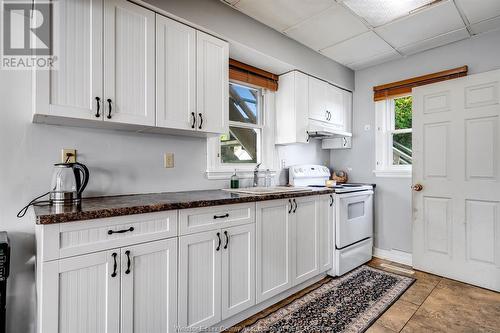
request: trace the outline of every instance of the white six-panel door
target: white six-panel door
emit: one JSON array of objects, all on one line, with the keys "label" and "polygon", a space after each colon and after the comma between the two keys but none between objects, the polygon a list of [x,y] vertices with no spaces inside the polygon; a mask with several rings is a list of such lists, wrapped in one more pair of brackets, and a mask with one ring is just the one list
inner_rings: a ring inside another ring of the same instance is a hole
[{"label": "white six-panel door", "polygon": [[224,244],[222,248],[222,320],[228,318],[254,305],[255,305],[255,224],[247,224],[242,226],[231,227],[222,231],[223,240]]},{"label": "white six-panel door", "polygon": [[418,269],[499,291],[500,287],[500,85],[500,71],[497,70],[413,89],[413,142],[414,152],[413,181],[423,186],[423,190],[414,192],[413,265]]},{"label": "white six-panel door", "polygon": [[176,332],[177,318],[177,238],[163,240],[127,247],[121,249],[121,333],[171,333]]},{"label": "white six-panel door", "polygon": [[183,129],[196,129],[196,121],[198,117],[196,113],[196,30],[188,26],[157,14],[156,17],[156,48],[157,59],[156,78],[156,126]]},{"label": "white six-panel door", "polygon": [[228,89],[229,83],[229,47],[228,43],[203,32],[197,30],[197,92],[197,120],[196,129],[200,131],[215,133],[228,133],[229,105],[229,93]]},{"label": "white six-panel door", "polygon": [[40,291],[43,302],[39,308],[42,313],[38,314],[39,319],[38,328],[40,332],[77,333],[120,333],[120,251],[118,250],[105,251],[44,263],[42,272],[43,278]]},{"label": "white six-panel door", "polygon": [[288,200],[272,200],[274,201],[257,202],[256,207],[256,302],[261,302],[286,290],[292,287],[292,273],[291,246],[292,242],[291,207]]},{"label": "white six-panel door", "polygon": [[[66,1],[58,1],[53,8],[52,34],[54,56],[58,58],[55,64],[55,69],[48,71],[36,71],[36,102],[35,111],[40,114],[60,116],[75,118],[102,120],[103,76],[102,72],[103,66],[102,38],[103,28],[103,0],[68,0]],[[98,115],[96,98],[100,99],[100,109]]]},{"label": "white six-panel door", "polygon": [[104,98],[105,121],[151,126],[155,126],[155,13],[125,0],[105,0],[104,5]]},{"label": "white six-panel door", "polygon": [[295,206],[292,212],[292,229],[293,245],[292,258],[296,259],[292,267],[292,284],[296,285],[309,279],[319,274],[319,242],[318,235],[320,218],[319,217],[319,201],[317,196],[310,196],[293,199],[294,205]]},{"label": "white six-panel door", "polygon": [[209,231],[201,233],[179,237],[179,279],[178,283],[179,287],[178,296],[178,324],[180,328],[192,327],[196,328],[203,327],[208,327],[217,323],[221,320],[221,258],[220,251],[223,245],[219,246],[220,231]]}]

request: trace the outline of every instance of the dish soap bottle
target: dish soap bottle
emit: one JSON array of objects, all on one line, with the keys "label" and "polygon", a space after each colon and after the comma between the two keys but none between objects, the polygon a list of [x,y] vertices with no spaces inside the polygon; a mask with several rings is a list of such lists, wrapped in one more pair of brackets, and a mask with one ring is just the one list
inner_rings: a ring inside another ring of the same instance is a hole
[{"label": "dish soap bottle", "polygon": [[236,173],[236,169],[235,168],[234,174],[231,176],[230,181],[230,185],[231,189],[235,189],[239,188],[239,179]]}]

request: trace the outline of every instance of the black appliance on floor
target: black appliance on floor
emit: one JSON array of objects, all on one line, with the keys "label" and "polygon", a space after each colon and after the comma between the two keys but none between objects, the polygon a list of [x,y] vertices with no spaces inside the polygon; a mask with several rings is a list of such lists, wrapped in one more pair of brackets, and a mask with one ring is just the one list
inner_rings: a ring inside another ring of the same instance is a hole
[{"label": "black appliance on floor", "polygon": [[6,329],[6,295],[7,279],[9,274],[10,258],[10,247],[7,232],[0,232],[0,333],[5,333]]}]

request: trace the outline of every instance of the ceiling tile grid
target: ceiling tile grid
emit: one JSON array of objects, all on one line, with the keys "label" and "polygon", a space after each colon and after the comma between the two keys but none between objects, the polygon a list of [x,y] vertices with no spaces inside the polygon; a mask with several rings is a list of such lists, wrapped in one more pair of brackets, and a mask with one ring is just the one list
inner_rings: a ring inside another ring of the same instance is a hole
[{"label": "ceiling tile grid", "polygon": [[284,0],[221,0],[232,7],[290,37],[318,52],[348,67],[357,70],[458,41],[469,38],[473,35],[500,29],[500,0]]}]

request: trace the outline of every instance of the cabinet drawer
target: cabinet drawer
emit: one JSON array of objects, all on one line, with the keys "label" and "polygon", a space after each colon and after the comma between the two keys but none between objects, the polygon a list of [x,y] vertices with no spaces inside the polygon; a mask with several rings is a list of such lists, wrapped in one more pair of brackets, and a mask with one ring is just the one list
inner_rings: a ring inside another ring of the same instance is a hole
[{"label": "cabinet drawer", "polygon": [[39,251],[43,261],[51,260],[134,244],[177,236],[177,210],[171,211],[108,218],[86,221],[37,226],[37,238]]},{"label": "cabinet drawer", "polygon": [[183,235],[223,228],[255,222],[255,203],[245,203],[241,204],[238,204],[198,208],[181,210],[179,212],[179,235]]}]

